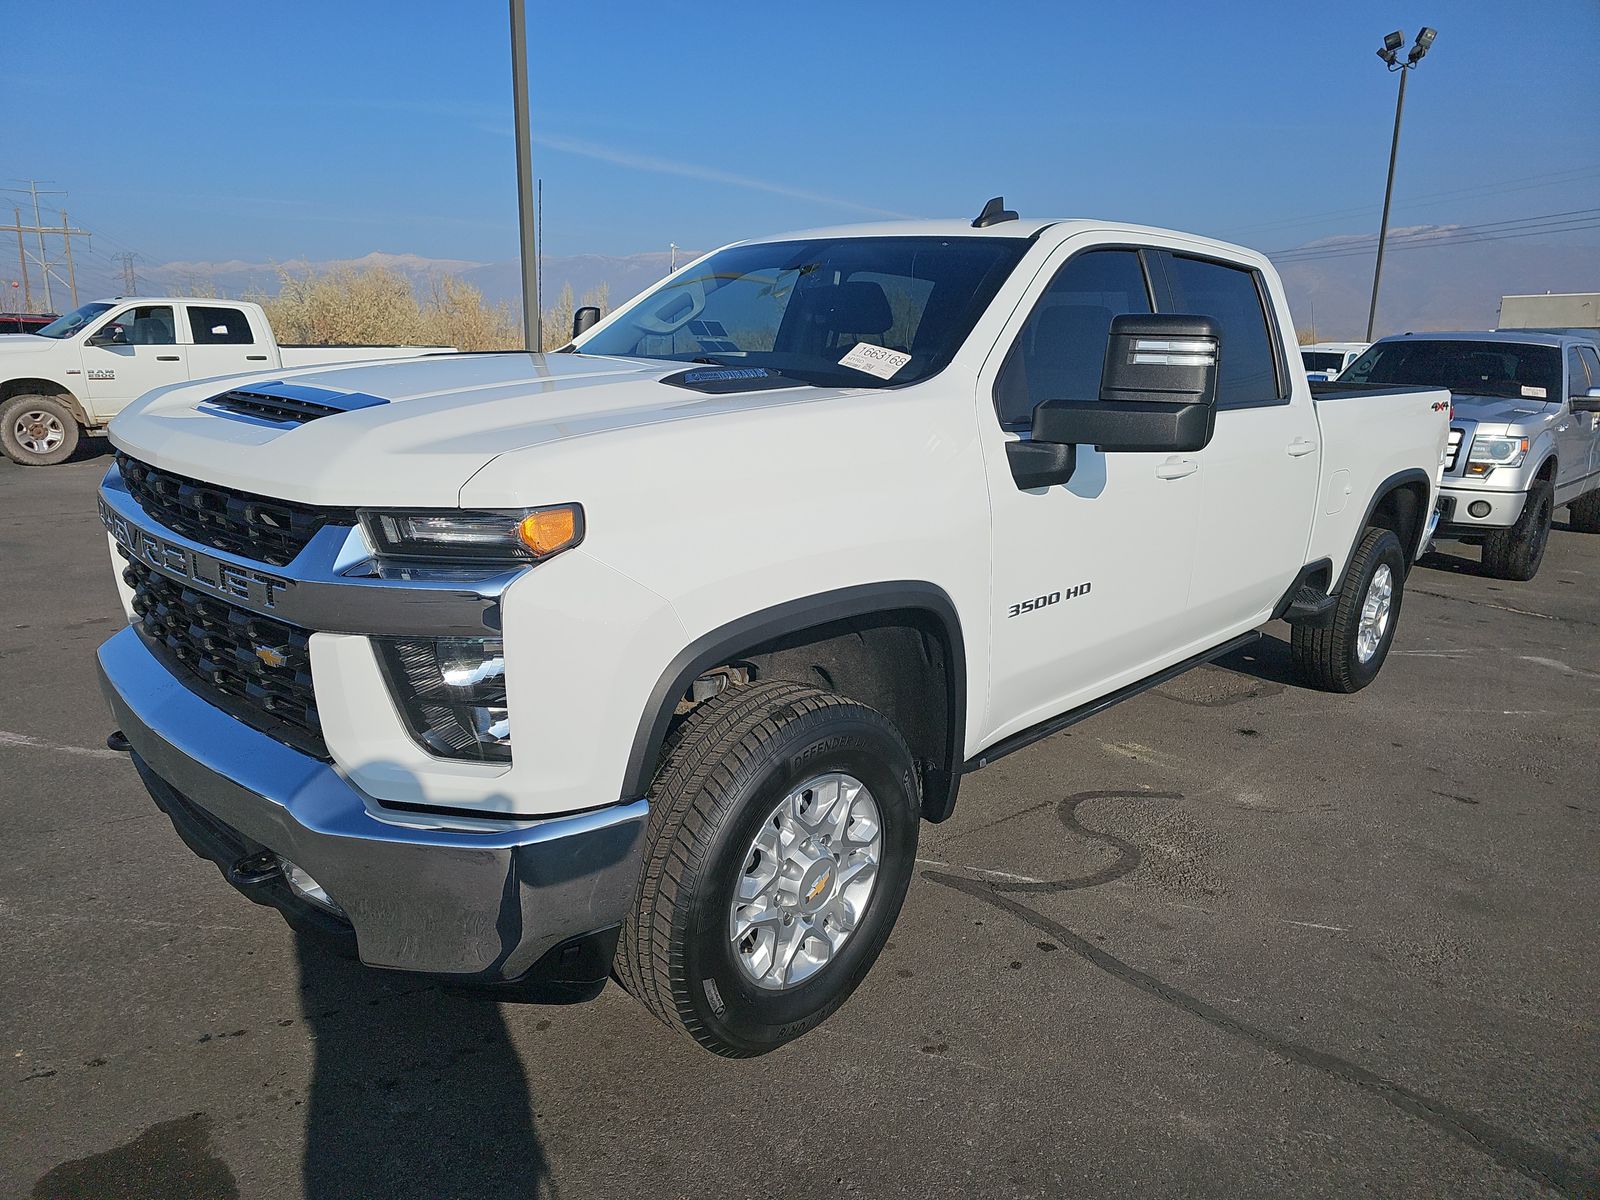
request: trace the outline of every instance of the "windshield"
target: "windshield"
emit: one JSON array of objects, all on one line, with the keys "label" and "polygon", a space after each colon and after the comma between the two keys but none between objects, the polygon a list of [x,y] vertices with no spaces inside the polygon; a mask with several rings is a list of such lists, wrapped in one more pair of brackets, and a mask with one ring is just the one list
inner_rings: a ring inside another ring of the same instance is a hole
[{"label": "windshield", "polygon": [[1336,371],[1343,365],[1343,352],[1317,351],[1302,351],[1302,357],[1305,369],[1309,371],[1324,371],[1329,370]]},{"label": "windshield", "polygon": [[777,242],[736,246],[716,253],[695,268],[655,289],[609,324],[577,344],[580,353],[713,363],[765,370],[818,385],[891,386],[926,379],[947,365],[1001,284],[1032,243],[1022,238],[881,237]]},{"label": "windshield", "polygon": [[82,329],[96,318],[111,308],[111,304],[103,302],[89,302],[62,316],[34,332],[41,336],[60,339],[68,337]]},{"label": "windshield", "polygon": [[1556,347],[1497,341],[1407,339],[1375,344],[1339,376],[1341,382],[1442,387],[1456,393],[1547,401],[1560,399],[1561,359]]}]

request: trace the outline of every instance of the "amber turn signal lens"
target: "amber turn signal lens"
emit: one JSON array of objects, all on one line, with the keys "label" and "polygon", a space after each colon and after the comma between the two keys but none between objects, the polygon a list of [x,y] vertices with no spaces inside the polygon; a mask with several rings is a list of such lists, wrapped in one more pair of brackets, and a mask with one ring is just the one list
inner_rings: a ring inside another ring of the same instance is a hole
[{"label": "amber turn signal lens", "polygon": [[518,537],[536,556],[543,557],[554,553],[574,543],[578,537],[579,525],[578,511],[574,505],[540,510],[523,517],[518,526]]}]

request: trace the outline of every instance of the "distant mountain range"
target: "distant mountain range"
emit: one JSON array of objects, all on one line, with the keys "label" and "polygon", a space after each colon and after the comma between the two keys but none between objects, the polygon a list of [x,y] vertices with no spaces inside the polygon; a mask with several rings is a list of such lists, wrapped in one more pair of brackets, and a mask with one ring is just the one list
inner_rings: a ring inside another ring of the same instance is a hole
[{"label": "distant mountain range", "polygon": [[[1386,256],[1378,332],[1494,327],[1500,295],[1546,292],[1600,291],[1600,245],[1560,244],[1537,238],[1448,243],[1420,248],[1415,229]],[[382,266],[398,271],[421,287],[437,274],[457,275],[480,288],[490,301],[520,304],[520,273],[517,261],[482,262],[374,252],[361,258],[330,260],[175,262],[138,268],[139,291],[180,293],[204,286],[234,297],[253,290],[272,294],[277,290],[280,270],[293,273]],[[1294,255],[1325,254],[1339,257],[1287,257],[1280,267],[1299,328],[1324,340],[1354,339],[1364,333],[1373,266],[1370,235],[1328,238],[1295,250]],[[607,285],[613,307],[667,274],[671,255],[665,251],[618,256],[596,255],[546,256],[543,266],[543,304],[550,308],[567,283],[578,299],[601,284]],[[83,299],[121,292],[122,279],[84,269],[79,272],[79,293]],[[679,263],[692,259],[698,251],[679,251]]]}]

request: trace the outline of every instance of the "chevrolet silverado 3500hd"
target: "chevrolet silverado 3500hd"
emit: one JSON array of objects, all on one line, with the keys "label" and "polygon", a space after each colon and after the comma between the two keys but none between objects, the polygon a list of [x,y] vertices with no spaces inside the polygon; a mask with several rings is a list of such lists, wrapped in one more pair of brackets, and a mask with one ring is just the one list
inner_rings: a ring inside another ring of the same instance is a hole
[{"label": "chevrolet silverado 3500hd", "polygon": [[921,822],[950,816],[962,774],[1251,639],[1274,616],[1293,622],[1293,661],[1311,684],[1351,692],[1373,680],[1394,638],[1408,569],[1430,532],[1450,398],[1438,389],[1309,390],[1277,273],[1259,253],[1181,233],[1087,220],[1021,220],[992,201],[979,218],[829,229],[729,246],[683,268],[555,353],[459,356],[171,387],[137,401],[111,425],[117,456],[99,496],[130,625],[98,651],[104,691],[143,781],[187,842],[247,895],[347,941],[366,963],[481,984],[603,984],[609,972],[662,1020],[726,1055],[761,1054],[811,1029],[844,1001],[878,956],[908,890]]}]

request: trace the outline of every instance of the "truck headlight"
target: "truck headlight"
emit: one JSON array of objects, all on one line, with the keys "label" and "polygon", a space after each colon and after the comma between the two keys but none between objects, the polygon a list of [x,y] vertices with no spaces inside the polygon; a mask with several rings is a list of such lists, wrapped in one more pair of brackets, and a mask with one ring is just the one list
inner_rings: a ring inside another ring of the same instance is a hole
[{"label": "truck headlight", "polygon": [[580,505],[568,504],[537,508],[505,511],[447,510],[437,511],[363,510],[359,516],[370,544],[379,558],[439,562],[502,562],[511,565],[540,561],[580,543],[584,532],[583,512]]},{"label": "truck headlight", "polygon": [[1469,454],[1466,474],[1470,476],[1484,476],[1496,467],[1516,467],[1522,465],[1529,446],[1529,440],[1524,437],[1493,435],[1476,435],[1473,440]]},{"label": "truck headlight", "polygon": [[373,639],[397,705],[414,739],[430,752],[448,758],[507,763],[511,758],[511,739],[507,702],[503,642],[497,638],[450,637],[421,639]]}]

